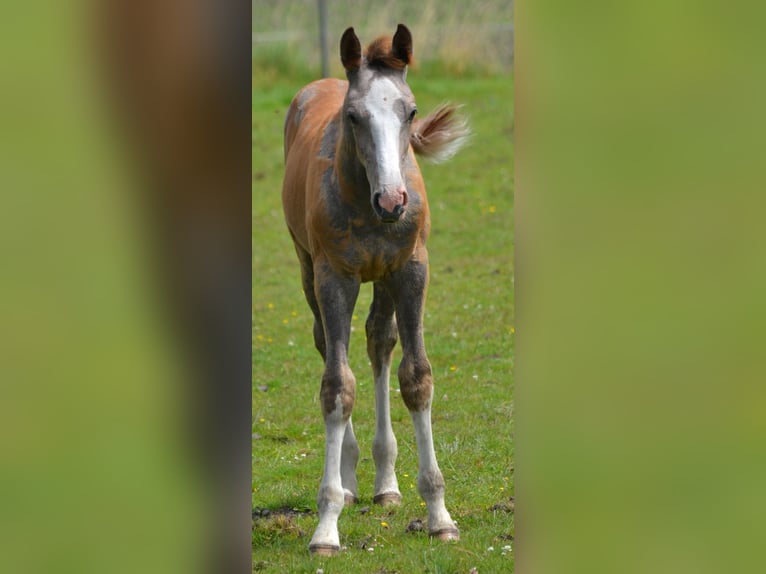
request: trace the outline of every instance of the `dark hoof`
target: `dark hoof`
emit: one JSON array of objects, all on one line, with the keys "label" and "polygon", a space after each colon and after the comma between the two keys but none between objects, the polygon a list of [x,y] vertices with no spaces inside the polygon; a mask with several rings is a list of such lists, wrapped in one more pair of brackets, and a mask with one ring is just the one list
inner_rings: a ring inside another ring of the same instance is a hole
[{"label": "dark hoof", "polygon": [[397,506],[401,504],[402,498],[400,493],[394,492],[389,492],[387,493],[382,493],[374,496],[373,501],[376,505],[377,504],[384,506]]},{"label": "dark hoof", "polygon": [[329,557],[337,555],[341,547],[335,545],[321,544],[316,544],[311,546],[310,544],[309,549],[311,553],[318,556]]},{"label": "dark hoof", "polygon": [[350,494],[345,494],[344,497],[344,505],[347,507],[351,506],[358,503],[359,499],[355,496]]},{"label": "dark hoof", "polygon": [[458,541],[460,538],[459,532],[457,528],[451,527],[453,528],[445,528],[435,531],[429,532],[430,536],[444,542],[449,541]]}]

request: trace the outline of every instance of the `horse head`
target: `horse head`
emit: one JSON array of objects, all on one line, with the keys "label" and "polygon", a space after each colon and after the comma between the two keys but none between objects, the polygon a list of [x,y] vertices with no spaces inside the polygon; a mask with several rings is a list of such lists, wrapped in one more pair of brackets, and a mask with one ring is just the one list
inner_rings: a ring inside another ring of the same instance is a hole
[{"label": "horse head", "polygon": [[400,23],[393,38],[382,37],[372,43],[363,56],[360,43],[352,27],[343,34],[340,45],[341,60],[345,68],[349,84],[342,110],[344,137],[352,137],[355,146],[357,158],[365,170],[370,187],[370,199],[373,210],[382,222],[397,222],[407,210],[408,198],[403,172],[410,145],[411,126],[417,110],[414,97],[406,81],[407,65],[412,61],[412,35],[406,27]]}]

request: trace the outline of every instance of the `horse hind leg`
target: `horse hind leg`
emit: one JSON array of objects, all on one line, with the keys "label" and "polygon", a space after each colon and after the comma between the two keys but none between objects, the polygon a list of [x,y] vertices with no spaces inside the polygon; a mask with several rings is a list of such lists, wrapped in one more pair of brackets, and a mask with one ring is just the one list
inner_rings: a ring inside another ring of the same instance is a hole
[{"label": "horse hind leg", "polygon": [[354,432],[351,417],[349,417],[342,444],[341,459],[341,480],[344,493],[345,506],[349,506],[359,502],[356,471],[360,450]]},{"label": "horse hind leg", "polygon": [[394,314],[395,309],[393,300],[383,285],[375,282],[373,299],[366,324],[367,348],[373,370],[375,393],[376,425],[372,448],[372,453],[376,468],[375,486],[373,502],[383,505],[401,504],[401,497],[395,472],[395,465],[398,453],[396,439],[392,429],[390,416],[389,381],[393,349],[397,341],[397,329]]},{"label": "horse hind leg", "polygon": [[306,300],[314,316],[313,334],[315,346],[324,360],[326,360],[326,345],[324,332],[324,328],[319,307],[314,288],[314,277],[313,262],[310,254],[296,243],[294,245],[301,267],[302,286]]}]

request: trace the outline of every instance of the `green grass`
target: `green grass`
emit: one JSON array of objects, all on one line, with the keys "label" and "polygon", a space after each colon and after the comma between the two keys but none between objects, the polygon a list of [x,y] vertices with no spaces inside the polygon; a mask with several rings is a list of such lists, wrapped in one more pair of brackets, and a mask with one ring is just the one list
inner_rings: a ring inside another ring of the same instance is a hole
[{"label": "green grass", "polygon": [[[425,339],[434,374],[433,430],[437,455],[447,486],[447,506],[462,531],[459,543],[443,544],[430,540],[424,532],[405,532],[410,520],[427,518],[416,488],[417,460],[412,424],[397,391],[392,393],[392,422],[399,446],[397,471],[404,502],[397,510],[382,509],[372,504],[374,474],[371,447],[374,425],[373,383],[364,340],[364,323],[371,298],[371,284],[362,285],[352,325],[349,362],[358,382],[353,421],[362,452],[358,469],[360,505],[345,510],[338,521],[342,544],[348,548],[332,559],[311,557],[306,547],[317,521],[316,514],[279,515],[278,508],[316,511],[316,493],[322,473],[324,434],[318,398],[322,362],[311,341],[313,318],[302,294],[298,264],[282,216],[280,197],[283,168],[282,125],[287,106],[297,90],[312,78],[295,68],[289,76],[255,70],[253,94],[253,505],[273,511],[271,517],[253,520],[253,568],[262,572],[359,573],[468,572],[474,565],[481,572],[510,572],[513,566],[513,550],[502,555],[502,547],[513,544],[514,518],[509,498],[513,495],[513,147],[513,83],[511,75],[455,78],[427,66],[411,72],[408,78],[423,116],[438,103],[448,100],[463,104],[474,131],[471,145],[448,163],[436,166],[422,163],[432,214],[432,232],[429,244],[431,279],[425,316]],[[393,372],[401,357],[396,347]],[[399,389],[395,375],[390,388]]]}]

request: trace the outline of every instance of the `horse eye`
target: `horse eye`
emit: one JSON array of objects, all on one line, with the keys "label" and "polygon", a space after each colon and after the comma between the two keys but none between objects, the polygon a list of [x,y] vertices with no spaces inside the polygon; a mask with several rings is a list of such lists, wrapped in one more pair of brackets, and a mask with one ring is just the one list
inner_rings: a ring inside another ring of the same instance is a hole
[{"label": "horse eye", "polygon": [[417,112],[417,108],[414,108],[410,113],[408,120],[410,122],[412,122]]},{"label": "horse eye", "polygon": [[352,125],[356,125],[358,120],[356,114],[352,112],[348,112],[347,115],[348,120],[349,120]]}]

